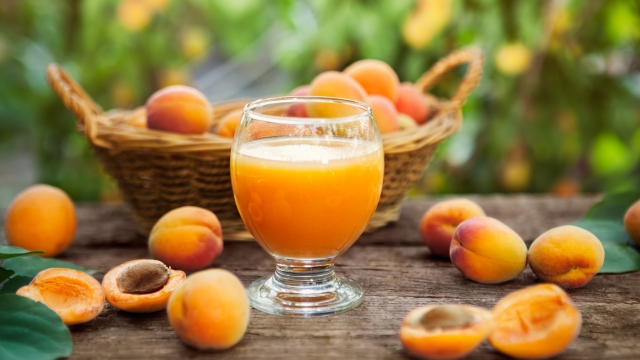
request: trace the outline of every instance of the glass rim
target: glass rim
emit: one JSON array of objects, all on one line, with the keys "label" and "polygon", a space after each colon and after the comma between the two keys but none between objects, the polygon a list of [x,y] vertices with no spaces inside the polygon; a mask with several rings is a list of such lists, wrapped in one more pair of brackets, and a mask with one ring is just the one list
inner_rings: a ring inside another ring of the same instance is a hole
[{"label": "glass rim", "polygon": [[[246,104],[243,110],[243,116],[248,116],[252,119],[269,122],[290,124],[311,123],[339,123],[355,121],[359,120],[364,116],[371,118],[373,117],[371,107],[366,103],[355,100],[343,98],[319,96],[281,96],[277,97],[258,99]],[[276,105],[301,103],[302,102],[331,103],[345,105],[359,108],[363,112],[358,114],[341,117],[330,118],[322,117],[293,117],[263,114],[256,111],[262,107]]]}]

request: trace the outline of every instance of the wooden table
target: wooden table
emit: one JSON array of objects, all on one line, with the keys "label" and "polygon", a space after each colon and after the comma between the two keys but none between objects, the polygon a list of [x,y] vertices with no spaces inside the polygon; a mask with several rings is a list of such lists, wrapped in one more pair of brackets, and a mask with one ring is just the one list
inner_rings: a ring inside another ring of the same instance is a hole
[{"label": "wooden table", "polygon": [[[432,303],[464,303],[490,308],[503,296],[510,292],[536,283],[536,278],[528,268],[514,280],[499,285],[483,285],[466,280],[448,261],[432,258],[419,236],[418,223],[423,213],[439,199],[429,198],[408,201],[397,224],[362,237],[352,248],[337,260],[337,271],[358,281],[365,289],[365,301],[356,309],[340,315],[311,319],[283,318],[252,310],[250,324],[244,339],[232,349],[221,352],[202,352],[184,345],[172,330],[164,312],[139,315],[118,311],[108,305],[98,318],[88,323],[72,327],[74,347],[72,359],[161,359],[168,358],[265,359],[283,358],[300,359],[407,359],[398,337],[398,330],[405,315],[413,308]],[[583,325],[580,337],[559,359],[640,359],[640,272],[614,275],[599,275],[585,287],[568,292],[582,312]],[[104,272],[127,260],[148,257],[145,238],[139,235],[125,208],[119,205],[80,205],[78,209],[79,225],[75,242],[61,259]],[[545,230],[579,219],[599,197],[593,196],[560,199],[549,196],[518,196],[469,197],[481,205],[489,215],[501,220],[518,232],[526,241],[531,241]],[[231,270],[246,284],[273,273],[274,263],[255,242],[227,242],[223,252],[213,266]],[[485,342],[468,359],[506,359]]]}]

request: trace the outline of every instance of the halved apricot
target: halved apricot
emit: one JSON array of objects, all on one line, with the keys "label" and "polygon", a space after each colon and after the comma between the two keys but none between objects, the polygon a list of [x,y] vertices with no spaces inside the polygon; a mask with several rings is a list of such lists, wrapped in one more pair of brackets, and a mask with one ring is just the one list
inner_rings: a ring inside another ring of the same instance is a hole
[{"label": "halved apricot", "polygon": [[39,272],[29,285],[19,288],[15,294],[43,303],[59,315],[63,322],[67,325],[79,324],[94,319],[102,310],[104,306],[104,294],[99,282],[88,274],[77,270],[64,268],[51,268]]},{"label": "halved apricot", "polygon": [[507,355],[518,358],[533,359],[547,358],[560,354],[571,344],[580,333],[582,321],[580,312],[575,306],[567,294],[558,286],[551,284],[541,284],[522,289],[514,292],[502,298],[492,310],[496,324],[496,328],[490,336],[489,341],[497,350]]},{"label": "halved apricot", "polygon": [[102,284],[107,302],[112,306],[123,311],[138,313],[154,312],[165,309],[170,295],[186,277],[183,271],[170,269],[163,263],[156,260],[142,259],[129,261],[119,265],[110,270],[104,277]]},{"label": "halved apricot", "polygon": [[494,326],[491,311],[473,306],[454,304],[429,305],[412,310],[406,317],[400,329],[400,339],[405,349],[412,355],[425,359],[456,359],[464,357],[475,349],[490,333]]}]

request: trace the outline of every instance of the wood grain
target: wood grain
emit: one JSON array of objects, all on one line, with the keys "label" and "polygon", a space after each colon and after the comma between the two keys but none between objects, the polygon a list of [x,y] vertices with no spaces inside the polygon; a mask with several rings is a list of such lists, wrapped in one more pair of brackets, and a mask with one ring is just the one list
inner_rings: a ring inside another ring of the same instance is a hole
[{"label": "wood grain", "polygon": [[[128,314],[107,306],[98,318],[88,323],[72,327],[74,350],[71,359],[147,359],[209,358],[224,359],[265,359],[290,358],[315,359],[407,359],[408,355],[403,351],[397,333],[404,316],[412,309],[425,304],[450,302],[470,304],[490,308],[503,296],[510,292],[538,282],[529,269],[512,281],[497,285],[482,285],[467,280],[447,261],[431,257],[419,236],[417,227],[422,214],[440,198],[410,200],[405,204],[401,219],[397,224],[362,237],[354,246],[336,261],[339,274],[354,278],[364,286],[366,294],[363,304],[354,310],[340,315],[313,319],[301,319],[277,317],[252,310],[249,328],[243,340],[232,349],[221,352],[201,352],[185,346],[172,331],[164,312],[149,314]],[[638,273],[599,275],[585,287],[568,292],[583,314],[583,329],[577,341],[557,359],[640,359],[640,277]],[[123,206],[79,205],[79,229],[74,245],[60,258],[104,272],[126,260],[148,257],[146,239],[137,234],[135,225]],[[549,196],[520,196],[470,197],[481,205],[488,214],[508,224],[529,242],[545,230],[580,218],[599,197],[585,196],[562,200]],[[255,242],[226,242],[224,251],[212,266],[227,269],[238,275],[245,285],[256,279],[270,275],[275,264]],[[506,358],[484,343],[468,359],[502,359]]]}]

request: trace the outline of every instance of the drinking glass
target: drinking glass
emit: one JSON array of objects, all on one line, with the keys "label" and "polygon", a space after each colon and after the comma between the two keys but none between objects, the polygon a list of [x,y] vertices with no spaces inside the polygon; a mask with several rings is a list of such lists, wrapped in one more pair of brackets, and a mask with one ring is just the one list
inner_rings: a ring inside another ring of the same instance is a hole
[{"label": "drinking glass", "polygon": [[355,308],[362,302],[363,288],[352,279],[337,277],[334,271],[334,259],[349,248],[362,233],[375,210],[380,196],[383,178],[383,153],[380,135],[368,105],[352,100],[324,97],[280,97],[254,101],[245,106],[243,118],[237,128],[231,151],[231,177],[236,205],[247,228],[260,245],[276,260],[276,271],[271,277],[253,282],[247,289],[251,304],[254,308],[270,314],[307,317],[335,314]]}]

